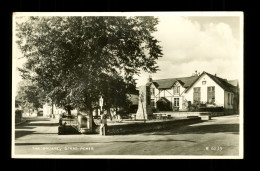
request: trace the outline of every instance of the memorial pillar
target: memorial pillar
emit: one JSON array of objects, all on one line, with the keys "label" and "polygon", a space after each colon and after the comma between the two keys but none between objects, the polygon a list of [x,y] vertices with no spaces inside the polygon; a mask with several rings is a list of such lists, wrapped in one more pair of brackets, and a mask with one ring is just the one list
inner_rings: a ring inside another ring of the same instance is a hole
[{"label": "memorial pillar", "polygon": [[144,120],[151,119],[153,114],[151,106],[150,88],[150,87],[151,86],[144,85],[146,86],[140,86],[139,89],[139,96],[138,109],[136,115],[136,119],[139,120]]}]

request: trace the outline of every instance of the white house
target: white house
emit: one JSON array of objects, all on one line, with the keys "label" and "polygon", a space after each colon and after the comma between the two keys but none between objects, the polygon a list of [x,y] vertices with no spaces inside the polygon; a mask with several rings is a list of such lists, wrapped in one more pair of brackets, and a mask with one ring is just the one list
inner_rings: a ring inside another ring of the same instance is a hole
[{"label": "white house", "polygon": [[238,82],[235,80],[229,82],[225,79],[210,74],[206,72],[201,73],[200,75],[196,73],[192,76],[188,77],[175,78],[155,80],[149,79],[146,85],[150,87],[151,101],[151,105],[154,110],[164,111],[171,110],[187,110],[189,104],[202,103],[213,106],[218,106],[228,110],[232,110],[237,108],[238,104]]},{"label": "white house", "polygon": [[62,114],[62,113],[66,112],[64,109],[60,108],[55,105],[51,106],[50,104],[46,103],[43,105],[43,116],[44,116],[46,117],[51,115],[52,114],[52,110],[53,110],[53,114],[56,115]]}]

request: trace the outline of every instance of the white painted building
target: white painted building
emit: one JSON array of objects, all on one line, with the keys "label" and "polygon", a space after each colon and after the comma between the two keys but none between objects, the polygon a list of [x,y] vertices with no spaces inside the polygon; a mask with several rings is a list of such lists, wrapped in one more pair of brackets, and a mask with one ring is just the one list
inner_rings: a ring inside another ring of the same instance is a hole
[{"label": "white painted building", "polygon": [[[51,115],[52,113],[52,106],[47,103],[43,105],[43,116],[45,116],[46,117]],[[53,105],[53,113],[54,115],[58,115],[63,113],[66,111],[64,109],[60,108],[55,105]]]},{"label": "white painted building", "polygon": [[[52,114],[52,106],[50,104],[46,103],[43,105],[43,116],[48,117]],[[53,108],[53,114],[57,116],[58,116],[63,113],[67,113],[63,108],[59,107],[57,107],[54,103]],[[73,110],[71,110],[71,114],[73,115],[77,115],[78,111],[75,109]]]},{"label": "white painted building", "polygon": [[238,104],[238,83],[234,87],[234,81],[230,82],[225,79],[212,75],[206,72],[201,73],[203,74],[195,74],[189,77],[176,78],[156,80],[149,78],[149,82],[145,85],[150,86],[151,96],[151,105],[153,109],[158,111],[177,110],[187,110],[188,104],[201,103],[206,104],[209,106],[222,107],[225,109],[233,109],[237,108]]}]

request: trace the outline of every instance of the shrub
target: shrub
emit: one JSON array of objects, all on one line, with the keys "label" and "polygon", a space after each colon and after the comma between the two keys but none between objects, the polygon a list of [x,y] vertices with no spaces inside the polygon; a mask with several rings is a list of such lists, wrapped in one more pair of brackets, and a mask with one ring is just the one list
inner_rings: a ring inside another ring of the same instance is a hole
[{"label": "shrub", "polygon": [[21,110],[15,110],[15,120],[16,122],[20,122],[22,118],[22,115],[23,111]]},{"label": "shrub", "polygon": [[204,112],[223,112],[224,110],[225,109],[221,106],[222,107],[210,107],[200,108],[199,111]]},{"label": "shrub", "polygon": [[188,111],[197,112],[223,112],[224,110],[225,109],[221,106],[222,107],[217,106],[216,107],[214,103],[213,106],[209,107],[207,107],[208,103],[204,102],[196,102],[192,104],[191,104],[188,109],[190,110]]}]

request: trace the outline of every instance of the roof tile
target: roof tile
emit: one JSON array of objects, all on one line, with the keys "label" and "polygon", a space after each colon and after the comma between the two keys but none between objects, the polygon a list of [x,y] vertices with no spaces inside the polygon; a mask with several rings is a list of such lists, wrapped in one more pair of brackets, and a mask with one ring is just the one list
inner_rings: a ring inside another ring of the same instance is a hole
[{"label": "roof tile", "polygon": [[165,79],[153,80],[153,82],[156,86],[157,84],[157,88],[162,89],[167,89],[171,88],[176,81],[179,81],[182,86],[186,88],[190,86],[198,77],[199,76],[190,76],[192,77],[188,77],[174,78]]}]

